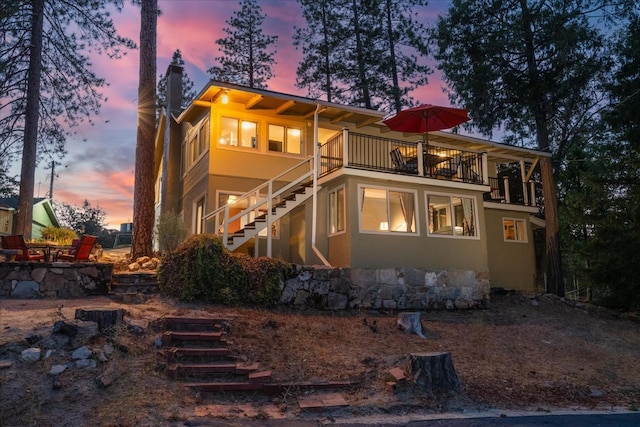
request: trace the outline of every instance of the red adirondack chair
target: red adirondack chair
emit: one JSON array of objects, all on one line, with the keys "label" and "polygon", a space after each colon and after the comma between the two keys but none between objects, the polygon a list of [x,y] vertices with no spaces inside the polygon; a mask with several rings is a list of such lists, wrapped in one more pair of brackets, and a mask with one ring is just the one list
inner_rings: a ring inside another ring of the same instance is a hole
[{"label": "red adirondack chair", "polygon": [[88,261],[93,248],[97,238],[93,236],[86,235],[82,237],[77,245],[66,252],[59,251],[56,256],[56,260],[73,261]]},{"label": "red adirondack chair", "polygon": [[27,246],[23,236],[21,235],[10,235],[6,236],[1,236],[2,246],[3,249],[16,249],[20,251],[15,257],[15,261],[39,261],[44,259],[44,255],[31,250]]}]

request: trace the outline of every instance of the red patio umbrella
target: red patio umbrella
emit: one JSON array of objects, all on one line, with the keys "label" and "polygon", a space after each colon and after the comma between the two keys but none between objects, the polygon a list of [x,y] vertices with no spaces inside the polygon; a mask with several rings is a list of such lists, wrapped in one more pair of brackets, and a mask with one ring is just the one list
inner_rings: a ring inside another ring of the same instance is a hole
[{"label": "red patio umbrella", "polygon": [[457,108],[439,106],[428,104],[422,104],[422,105],[401,111],[382,121],[392,130],[406,132],[424,133],[426,139],[426,132],[433,131],[448,129],[470,120],[466,110]]}]

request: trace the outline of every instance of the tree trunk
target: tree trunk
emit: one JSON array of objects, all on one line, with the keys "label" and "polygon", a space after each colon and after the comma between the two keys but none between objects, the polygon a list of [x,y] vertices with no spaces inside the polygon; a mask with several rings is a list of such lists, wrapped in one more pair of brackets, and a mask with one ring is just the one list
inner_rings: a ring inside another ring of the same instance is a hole
[{"label": "tree trunk", "polygon": [[98,324],[98,330],[103,331],[107,328],[114,327],[122,324],[125,311],[122,309],[94,309],[90,310],[80,309],[76,309],[75,314],[75,319],[86,321],[92,321]]},{"label": "tree trunk", "polygon": [[134,193],[134,207],[131,256],[134,260],[139,257],[152,255],[153,249],[152,242],[155,212],[154,207],[154,144],[155,134],[156,54],[157,0],[143,0],[141,4],[140,58],[138,101],[138,115]]},{"label": "tree trunk", "polygon": [[560,235],[555,184],[553,174],[551,157],[541,157],[540,164],[544,198],[545,214],[546,238],[546,274],[547,292],[563,297],[564,295],[564,282],[562,274],[562,268],[559,236]]},{"label": "tree trunk", "polygon": [[41,68],[43,28],[44,0],[32,0],[32,14],[29,67],[27,81],[27,87],[24,140],[22,158],[20,188],[16,226],[16,233],[23,235],[27,240],[31,239],[32,233],[34,188],[38,130],[39,108],[41,77]]},{"label": "tree trunk", "polygon": [[443,391],[451,393],[461,391],[461,385],[453,365],[450,353],[446,352],[438,353],[414,353],[410,354],[411,372],[416,386],[425,392],[431,395],[436,391]]}]

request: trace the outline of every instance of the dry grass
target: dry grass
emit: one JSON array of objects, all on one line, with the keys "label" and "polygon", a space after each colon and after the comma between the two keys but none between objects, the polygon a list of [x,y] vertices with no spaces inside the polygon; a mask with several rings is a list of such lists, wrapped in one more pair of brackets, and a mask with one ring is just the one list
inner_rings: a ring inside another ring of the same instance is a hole
[{"label": "dry grass", "polygon": [[[75,308],[104,307],[124,307],[132,318],[152,320],[171,315],[224,318],[231,322],[231,349],[240,360],[258,362],[261,368],[271,370],[275,381],[348,380],[358,384],[343,393],[353,414],[402,411],[411,408],[427,411],[497,408],[549,408],[561,406],[601,407],[608,406],[640,407],[640,335],[637,320],[621,319],[608,312],[577,308],[551,297],[541,297],[538,305],[520,295],[494,296],[491,309],[472,311],[438,311],[422,313],[427,340],[397,331],[395,313],[372,312],[329,313],[325,312],[296,312],[222,308],[179,303],[158,296],[141,305],[122,305],[110,299],[59,301],[24,301],[0,300],[0,359],[15,359],[14,367],[0,371],[0,425],[85,425],[90,419],[94,425],[115,426],[164,425],[193,418],[195,406],[213,403],[235,404],[240,402],[275,403],[290,417],[297,416],[296,397],[304,391],[296,388],[271,398],[256,394],[198,395],[185,390],[158,370],[153,331],[142,337],[129,336],[127,331],[118,331],[118,337],[128,343],[126,352],[116,352],[109,364],[122,374],[108,389],[97,387],[94,380],[107,366],[100,366],[94,370],[69,370],[59,376],[60,390],[54,390],[48,373],[52,364],[67,361],[69,354],[55,354],[49,359],[29,365],[19,361],[19,352],[27,346],[22,342],[28,332],[50,333],[52,322],[59,316],[73,317]],[[409,353],[449,351],[464,390],[457,396],[428,397],[406,384],[393,394],[385,388],[389,369],[397,366],[406,369]]]}]

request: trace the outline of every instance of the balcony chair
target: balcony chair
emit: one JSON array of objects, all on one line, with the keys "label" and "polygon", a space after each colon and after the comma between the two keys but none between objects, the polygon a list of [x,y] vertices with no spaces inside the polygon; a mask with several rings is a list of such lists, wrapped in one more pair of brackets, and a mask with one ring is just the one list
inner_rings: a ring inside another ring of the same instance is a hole
[{"label": "balcony chair", "polygon": [[74,262],[79,261],[89,261],[89,257],[97,240],[95,236],[84,235],[80,240],[78,244],[71,248],[65,253],[64,251],[58,251],[55,258],[57,260],[70,261]]},{"label": "balcony chair", "polygon": [[438,168],[434,171],[436,176],[441,176],[445,177],[449,179],[453,178],[454,176],[458,174],[458,170],[460,166],[461,162],[461,158],[458,157],[453,161],[446,162],[448,167]]},{"label": "balcony chair", "polygon": [[417,165],[409,164],[407,162],[403,155],[399,149],[400,148],[394,148],[390,153],[391,158],[395,171],[410,172],[417,172]]},{"label": "balcony chair", "polygon": [[2,246],[3,249],[18,250],[18,252],[15,256],[15,261],[41,261],[44,259],[44,255],[39,253],[35,251],[30,250],[27,246],[23,236],[21,235],[10,235],[8,236],[1,236]]}]

